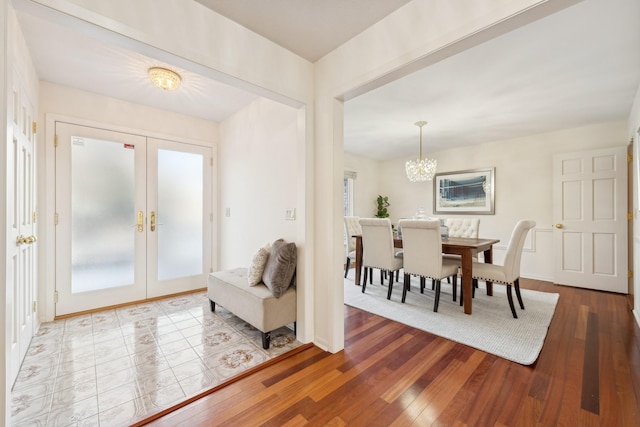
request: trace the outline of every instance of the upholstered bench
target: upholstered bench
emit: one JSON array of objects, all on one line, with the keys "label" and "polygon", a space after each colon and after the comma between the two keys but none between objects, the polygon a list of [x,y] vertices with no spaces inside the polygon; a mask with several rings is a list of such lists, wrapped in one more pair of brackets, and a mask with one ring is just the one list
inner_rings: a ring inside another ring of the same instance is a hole
[{"label": "upholstered bench", "polygon": [[295,334],[296,320],[296,303],[297,299],[295,286],[290,286],[277,298],[265,284],[261,283],[254,286],[249,285],[246,267],[210,273],[208,279],[208,297],[210,301],[211,311],[215,311],[215,305],[219,304],[234,314],[262,332],[262,344],[264,349],[269,349],[271,331],[283,326],[293,323]]}]

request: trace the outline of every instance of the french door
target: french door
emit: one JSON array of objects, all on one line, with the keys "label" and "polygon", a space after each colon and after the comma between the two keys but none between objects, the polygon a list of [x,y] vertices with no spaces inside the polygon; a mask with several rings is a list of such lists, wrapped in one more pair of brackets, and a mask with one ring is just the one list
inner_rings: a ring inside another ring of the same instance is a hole
[{"label": "french door", "polygon": [[56,316],[160,296],[204,287],[211,264],[212,219],[211,214],[211,148],[60,122],[56,122],[56,177]]}]

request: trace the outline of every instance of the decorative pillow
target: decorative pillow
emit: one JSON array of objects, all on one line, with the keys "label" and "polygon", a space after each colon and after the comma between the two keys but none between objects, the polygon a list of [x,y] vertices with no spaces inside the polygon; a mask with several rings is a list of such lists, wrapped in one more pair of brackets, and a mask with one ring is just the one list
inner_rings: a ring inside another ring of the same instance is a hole
[{"label": "decorative pillow", "polygon": [[264,270],[270,255],[270,244],[268,244],[264,247],[259,249],[257,253],[254,256],[248,269],[247,274],[248,282],[250,286],[255,286],[261,283]]},{"label": "decorative pillow", "polygon": [[282,238],[274,242],[271,247],[271,252],[262,277],[262,280],[276,298],[279,298],[291,285],[297,262],[297,251],[295,243],[286,243]]}]

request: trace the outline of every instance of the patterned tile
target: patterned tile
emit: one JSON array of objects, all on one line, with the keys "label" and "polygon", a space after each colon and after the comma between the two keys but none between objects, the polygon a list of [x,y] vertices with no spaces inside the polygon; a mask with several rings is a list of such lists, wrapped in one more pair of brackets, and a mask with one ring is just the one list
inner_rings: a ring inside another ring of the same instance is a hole
[{"label": "patterned tile", "polygon": [[205,291],[66,319],[42,324],[33,338],[12,391],[11,426],[119,426],[132,424],[212,387],[241,372],[300,345],[290,328],[281,328],[272,332],[270,350],[262,349],[260,332],[222,307],[212,313]]}]

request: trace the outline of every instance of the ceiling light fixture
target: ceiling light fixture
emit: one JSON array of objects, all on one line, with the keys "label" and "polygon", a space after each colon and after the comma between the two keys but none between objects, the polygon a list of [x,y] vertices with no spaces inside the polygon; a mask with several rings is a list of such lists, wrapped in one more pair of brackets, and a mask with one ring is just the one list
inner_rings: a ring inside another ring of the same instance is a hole
[{"label": "ceiling light fixture", "polygon": [[178,88],[181,82],[181,78],[180,75],[173,71],[165,68],[157,67],[153,67],[148,69],[148,74],[151,81],[155,86],[164,90],[174,90]]},{"label": "ceiling light fixture", "polygon": [[412,182],[422,182],[432,180],[435,174],[437,165],[437,160],[433,159],[422,159],[422,127],[428,123],[425,121],[419,121],[414,124],[420,128],[420,144],[419,159],[415,161],[410,160],[406,162],[406,172],[408,179]]}]

